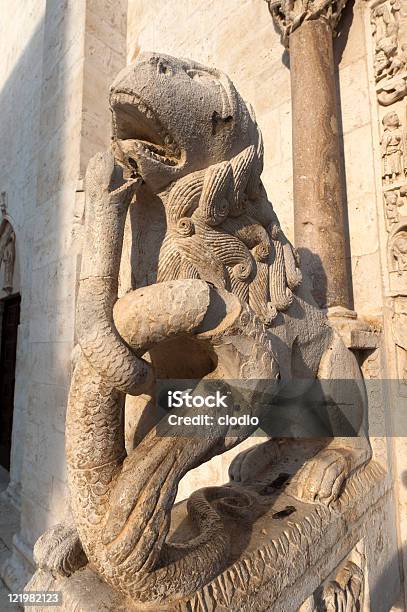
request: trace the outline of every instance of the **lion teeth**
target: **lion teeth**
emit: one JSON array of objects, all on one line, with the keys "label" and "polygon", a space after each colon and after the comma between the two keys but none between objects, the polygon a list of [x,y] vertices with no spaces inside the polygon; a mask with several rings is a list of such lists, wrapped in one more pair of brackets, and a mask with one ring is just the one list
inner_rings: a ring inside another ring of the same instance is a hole
[{"label": "lion teeth", "polygon": [[168,134],[155,116],[153,112],[138,95],[131,92],[122,91],[112,93],[110,99],[111,104],[113,111],[116,104],[131,105],[135,106],[147,119],[155,121],[156,127],[160,136],[163,145],[159,144],[139,142],[136,144],[137,150],[155,160],[172,166],[176,166],[181,155],[180,147],[175,143],[172,136]]}]

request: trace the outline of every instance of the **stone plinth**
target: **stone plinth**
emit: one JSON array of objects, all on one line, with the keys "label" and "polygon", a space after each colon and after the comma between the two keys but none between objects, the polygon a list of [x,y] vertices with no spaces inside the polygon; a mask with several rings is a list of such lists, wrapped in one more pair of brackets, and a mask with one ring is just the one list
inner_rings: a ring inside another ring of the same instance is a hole
[{"label": "stone plinth", "polygon": [[[176,601],[161,607],[155,604],[138,606],[122,598],[99,579],[88,566],[67,578],[55,578],[39,569],[26,590],[50,589],[63,591],[63,611],[132,610],[216,611],[296,611],[304,602],[305,609],[318,610],[318,601],[328,602],[328,598],[337,596],[337,592],[348,578],[359,585],[358,605],[368,605],[369,594],[373,594],[369,610],[383,610],[388,608],[390,598],[396,595],[390,586],[394,569],[394,560],[390,559],[391,544],[386,541],[386,522],[392,519],[389,513],[391,493],[387,476],[378,463],[372,462],[349,479],[338,501],[329,508],[323,505],[299,502],[290,492],[290,480],[304,460],[304,449],[293,443],[290,447],[290,458],[284,458],[274,467],[269,467],[250,487],[231,482],[227,486],[236,491],[236,497],[226,497],[215,502],[224,519],[225,529],[230,534],[229,567],[186,601]],[[195,534],[194,527],[187,515],[185,501],[173,508],[171,541],[185,541]],[[384,575],[388,581],[385,594],[377,592]]]}]

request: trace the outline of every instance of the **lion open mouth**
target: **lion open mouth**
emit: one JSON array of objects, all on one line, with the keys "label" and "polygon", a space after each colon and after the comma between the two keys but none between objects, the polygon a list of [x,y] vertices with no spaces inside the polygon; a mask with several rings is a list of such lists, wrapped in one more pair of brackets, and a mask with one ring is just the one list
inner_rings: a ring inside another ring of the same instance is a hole
[{"label": "lion open mouth", "polygon": [[113,114],[113,135],[129,164],[134,168],[137,163],[137,157],[141,154],[169,166],[175,166],[179,164],[181,156],[180,148],[172,136],[153,112],[137,94],[124,91],[117,91],[112,94],[110,101]]}]

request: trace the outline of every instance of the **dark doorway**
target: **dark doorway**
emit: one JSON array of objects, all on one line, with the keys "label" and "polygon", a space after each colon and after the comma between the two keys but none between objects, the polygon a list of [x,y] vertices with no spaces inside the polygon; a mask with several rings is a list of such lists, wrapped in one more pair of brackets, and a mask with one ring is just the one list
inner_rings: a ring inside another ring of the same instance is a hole
[{"label": "dark doorway", "polygon": [[0,463],[6,470],[10,470],[10,459],[12,430],[14,399],[15,373],[17,340],[18,327],[20,319],[20,304],[21,298],[18,294],[6,298],[2,301],[3,309],[1,341],[0,362]]}]

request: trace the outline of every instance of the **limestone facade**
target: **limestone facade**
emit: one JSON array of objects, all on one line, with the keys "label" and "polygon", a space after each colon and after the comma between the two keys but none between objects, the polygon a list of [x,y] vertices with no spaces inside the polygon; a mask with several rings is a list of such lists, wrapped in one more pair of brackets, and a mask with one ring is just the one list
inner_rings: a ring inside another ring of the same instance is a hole
[{"label": "limestone facade", "polygon": [[[12,293],[22,294],[18,341],[10,483],[2,499],[11,504],[21,521],[14,535],[11,553],[0,557],[0,573],[9,588],[21,588],[33,570],[32,549],[37,537],[68,514],[64,448],[65,409],[71,373],[76,292],[82,252],[84,198],[83,180],[87,162],[95,152],[105,149],[110,140],[110,119],[107,103],[108,87],[119,70],[143,51],[154,50],[214,65],[230,75],[243,97],[251,102],[264,137],[265,163],[262,179],[287,236],[294,240],[294,222],[292,178],[291,102],[289,57],[270,18],[266,3],[259,0],[132,0],[116,2],[109,0],[28,0],[16,18],[12,4],[2,6],[0,69],[3,81],[0,96],[1,121],[0,184],[2,211],[0,243],[7,230],[15,235],[8,257],[13,259]],[[351,272],[352,306],[358,316],[377,332],[377,346],[356,347],[367,378],[397,379],[399,383],[374,401],[385,405],[390,417],[395,406],[406,402],[407,341],[405,327],[407,291],[407,186],[405,161],[407,157],[406,69],[404,40],[407,45],[407,17],[403,3],[372,0],[357,0],[344,9],[340,33],[334,44],[339,105],[338,113],[347,214],[349,266]],[[402,576],[407,570],[407,490],[405,478],[407,455],[405,437],[373,439],[374,453],[392,478],[396,502],[388,507],[394,515],[387,528],[389,567]],[[225,481],[229,459],[225,456],[199,468],[180,484],[180,499],[203,484]],[[0,297],[10,293],[5,256],[0,271],[5,281]],[[394,31],[385,29],[399,21],[395,42]]]},{"label": "limestone facade", "polygon": [[80,229],[83,212],[83,175],[89,157],[108,142],[110,129],[108,108],[105,103],[110,81],[124,64],[126,11],[119,3],[101,8],[99,2],[27,2],[17,21],[11,6],[3,6],[2,36],[5,43],[1,59],[4,82],[1,97],[1,106],[4,117],[0,127],[4,146],[1,155],[1,181],[6,203],[6,218],[15,232],[16,261],[20,278],[14,288],[22,294],[18,339],[10,483],[7,492],[20,514],[20,527],[14,538],[13,558],[6,559],[2,573],[9,584],[22,586],[32,568],[32,547],[40,532],[66,513],[64,438],[65,409],[71,369],[71,354],[74,344],[75,291],[80,255]]}]

